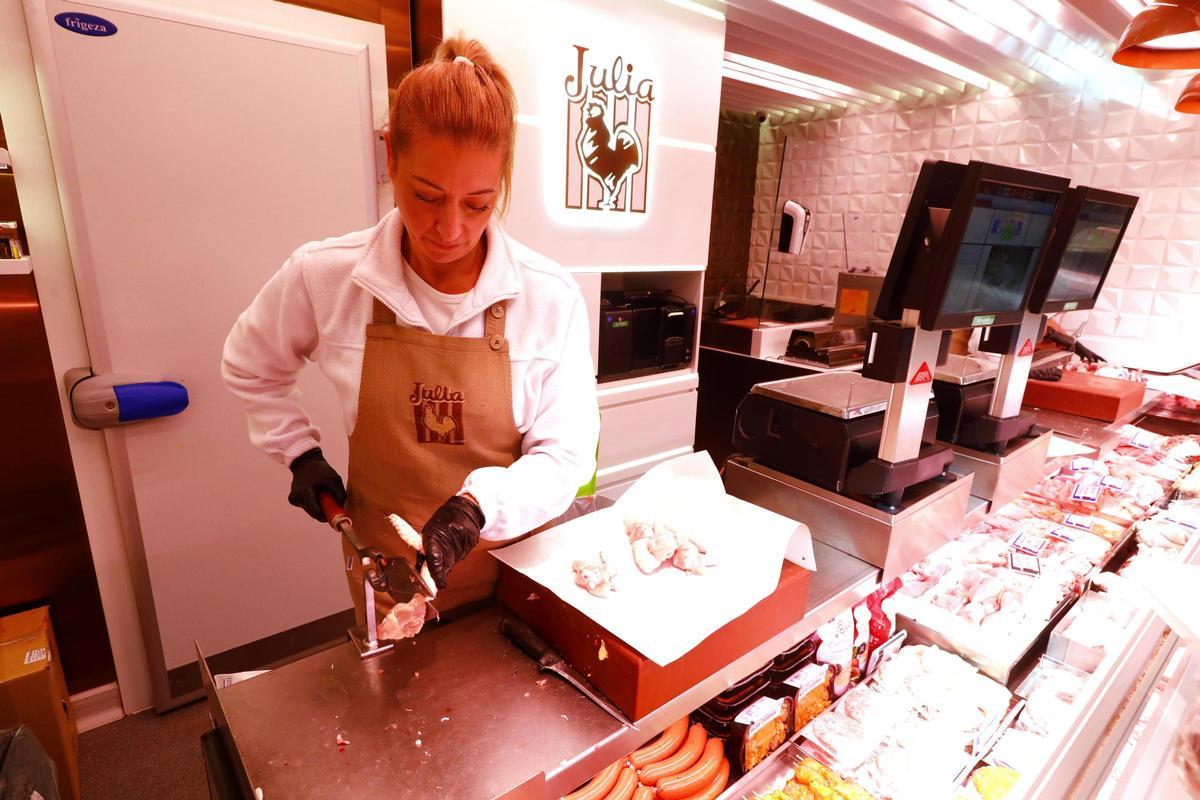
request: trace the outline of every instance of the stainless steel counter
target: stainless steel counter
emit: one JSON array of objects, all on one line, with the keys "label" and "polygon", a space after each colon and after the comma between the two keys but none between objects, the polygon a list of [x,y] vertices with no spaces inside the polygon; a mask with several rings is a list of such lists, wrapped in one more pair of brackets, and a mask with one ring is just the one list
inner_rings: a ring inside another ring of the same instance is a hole
[{"label": "stainless steel counter", "polygon": [[[391,652],[363,661],[348,643],[218,691],[224,715],[253,786],[263,789],[263,799],[317,797],[327,800],[374,795],[398,798],[557,798],[608,764],[634,749],[776,655],[807,637],[820,625],[870,592],[879,580],[877,568],[814,541],[818,570],[811,580],[807,613],[787,629],[628,728],[622,725],[557,677],[538,673],[533,662],[496,631],[501,609],[494,607],[424,633]],[[351,743],[338,749],[338,734]]]}]

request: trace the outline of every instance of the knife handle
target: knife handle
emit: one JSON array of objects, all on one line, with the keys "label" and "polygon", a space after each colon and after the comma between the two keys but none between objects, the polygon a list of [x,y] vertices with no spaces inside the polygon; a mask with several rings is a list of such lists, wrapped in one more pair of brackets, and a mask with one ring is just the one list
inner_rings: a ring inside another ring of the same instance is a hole
[{"label": "knife handle", "polygon": [[504,617],[500,623],[500,631],[524,652],[541,664],[548,654],[556,654],[552,647],[525,623],[513,617]]},{"label": "knife handle", "polygon": [[336,530],[340,530],[343,522],[350,523],[350,519],[343,508],[336,500],[332,494],[321,490],[318,494],[318,501],[329,525]]}]

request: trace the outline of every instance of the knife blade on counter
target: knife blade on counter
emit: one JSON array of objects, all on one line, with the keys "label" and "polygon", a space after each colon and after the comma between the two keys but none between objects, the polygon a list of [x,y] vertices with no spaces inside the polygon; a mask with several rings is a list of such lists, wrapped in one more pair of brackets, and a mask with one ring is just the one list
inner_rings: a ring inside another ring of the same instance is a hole
[{"label": "knife blade on counter", "polygon": [[624,725],[631,726],[630,721],[581,675],[569,665],[561,655],[524,622],[512,617],[504,617],[500,623],[500,631],[520,649],[536,661],[540,671],[554,673],[566,681]]}]

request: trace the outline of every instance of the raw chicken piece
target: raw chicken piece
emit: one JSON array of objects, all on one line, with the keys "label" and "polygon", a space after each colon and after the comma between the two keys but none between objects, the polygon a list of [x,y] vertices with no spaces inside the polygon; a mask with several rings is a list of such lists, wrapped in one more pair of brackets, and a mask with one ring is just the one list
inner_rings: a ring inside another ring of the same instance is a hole
[{"label": "raw chicken piece", "polygon": [[699,574],[704,572],[705,565],[702,558],[702,553],[698,545],[690,540],[683,539],[674,554],[671,563],[677,568],[684,571]]},{"label": "raw chicken piece", "polygon": [[592,561],[578,560],[572,563],[572,568],[575,573],[575,583],[596,597],[606,597],[610,591],[615,591],[614,580],[615,574],[608,566],[602,553],[598,553],[596,559]]},{"label": "raw chicken piece", "polygon": [[643,537],[632,541],[632,553],[635,563],[641,572],[649,574],[655,571],[662,565],[663,561],[661,558],[657,558],[650,550],[650,538]]},{"label": "raw chicken piece", "polygon": [[648,543],[650,553],[656,558],[663,562],[670,560],[675,554],[683,539],[670,525],[659,520],[655,523],[653,534]]},{"label": "raw chicken piece", "polygon": [[380,623],[378,629],[378,638],[395,641],[414,637],[422,628],[426,618],[427,608],[427,601],[424,595],[416,594],[410,602],[396,604]]}]

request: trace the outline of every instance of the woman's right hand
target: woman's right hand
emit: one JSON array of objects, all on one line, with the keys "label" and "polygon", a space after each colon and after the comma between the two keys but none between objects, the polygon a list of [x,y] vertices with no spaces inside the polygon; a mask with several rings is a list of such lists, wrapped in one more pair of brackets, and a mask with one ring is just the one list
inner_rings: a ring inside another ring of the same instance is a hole
[{"label": "woman's right hand", "polygon": [[323,523],[328,522],[319,500],[319,493],[328,492],[341,507],[346,503],[346,492],[342,479],[334,469],[324,458],[320,448],[314,448],[302,454],[292,461],[290,467],[293,477],[288,499],[289,503],[303,509],[314,519]]}]

